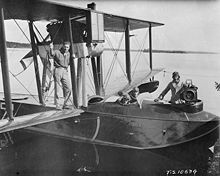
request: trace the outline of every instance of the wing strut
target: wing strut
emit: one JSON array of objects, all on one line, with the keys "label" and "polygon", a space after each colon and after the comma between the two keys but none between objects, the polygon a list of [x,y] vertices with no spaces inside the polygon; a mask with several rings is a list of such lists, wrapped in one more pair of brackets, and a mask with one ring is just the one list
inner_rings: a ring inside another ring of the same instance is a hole
[{"label": "wing strut", "polygon": [[7,56],[6,41],[5,35],[4,18],[4,11],[3,7],[0,7],[1,8],[0,21],[0,56],[2,72],[3,83],[4,91],[5,101],[6,105],[6,109],[9,119],[9,120],[13,120],[13,113],[12,106],[11,95],[11,91],[9,77],[8,60]]},{"label": "wing strut", "polygon": [[29,23],[29,27],[31,42],[32,49],[33,53],[33,57],[35,72],[37,86],[39,101],[42,104],[44,104],[42,93],[41,84],[39,70],[37,58],[38,51],[37,50],[37,46],[35,40],[35,35],[33,27],[33,21],[30,21]]},{"label": "wing strut", "polygon": [[98,85],[99,87],[98,82],[98,76],[96,66],[96,58],[95,57],[91,57],[91,61],[93,74],[95,88],[96,94],[99,95],[99,90]]},{"label": "wing strut", "polygon": [[130,84],[131,82],[131,68],[130,53],[130,33],[129,35],[130,31],[130,26],[128,18],[126,21],[125,39],[125,47],[126,63],[126,68],[127,78],[129,82]]},{"label": "wing strut", "polygon": [[[97,95],[102,95],[104,94],[103,87],[103,79],[102,62],[102,56],[99,56],[95,57],[91,57],[92,68],[94,81],[95,89]],[[96,5],[93,1],[93,3],[87,4],[87,8],[89,8],[93,10],[96,10]],[[91,22],[90,18],[87,17],[87,24],[90,24]],[[88,28],[88,31],[91,31],[91,28]]]},{"label": "wing strut", "polygon": [[98,86],[99,90],[99,95],[104,95],[103,84],[103,72],[102,68],[103,70],[102,65],[102,58],[103,60],[102,55],[98,56],[97,57],[97,72],[98,78],[99,88]]},{"label": "wing strut", "polygon": [[94,80],[95,90],[97,95],[102,95],[103,93],[103,80],[102,65],[102,57],[100,56],[96,56],[98,57],[91,57],[92,68]]},{"label": "wing strut", "polygon": [[151,71],[152,69],[152,27],[150,22],[149,31],[149,52],[150,66]]},{"label": "wing strut", "polygon": [[73,54],[74,53],[73,48],[73,37],[72,30],[71,19],[69,15],[66,19],[65,17],[66,22],[65,20],[66,25],[66,29],[69,40],[71,44],[70,52],[71,56],[70,61],[71,79],[72,86],[73,100],[75,107],[77,107],[77,109],[79,105],[78,102],[77,87],[76,76],[76,72]]}]

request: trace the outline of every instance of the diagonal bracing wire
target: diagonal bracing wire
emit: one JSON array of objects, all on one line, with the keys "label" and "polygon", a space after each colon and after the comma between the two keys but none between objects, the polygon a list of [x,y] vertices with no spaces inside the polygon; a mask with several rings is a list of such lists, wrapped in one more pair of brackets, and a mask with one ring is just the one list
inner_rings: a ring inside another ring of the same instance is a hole
[{"label": "diagonal bracing wire", "polygon": [[143,38],[142,44],[139,44],[139,43],[136,37],[135,38],[137,44],[139,48],[139,49],[135,57],[136,58],[137,57],[138,58],[136,62],[136,64],[134,64],[134,68],[132,76],[133,77],[135,73],[137,66],[140,60],[141,53],[143,52],[144,46],[145,43],[148,35],[148,32],[146,32],[145,35],[144,40]]},{"label": "diagonal bracing wire", "polygon": [[35,99],[38,104],[39,102],[35,97],[32,93],[31,95],[31,93],[24,85],[13,73],[9,70],[10,74],[16,79],[27,92]]},{"label": "diagonal bracing wire", "polygon": [[[27,92],[39,103],[39,101],[35,98],[33,94],[31,94],[31,92],[27,89],[29,88],[25,88],[27,87],[16,77],[19,75],[23,72],[26,70],[24,70],[18,74],[14,75],[16,74],[13,74],[10,70],[10,74],[12,74],[12,75]],[[23,34],[30,44],[31,44],[29,37],[27,36],[21,27],[15,19],[13,19],[15,23]],[[7,9],[5,10],[7,11],[9,15],[11,15],[10,11]],[[42,38],[43,40],[43,37],[40,33],[38,29],[37,31]],[[55,35],[56,36],[61,26],[61,24],[58,30]],[[36,27],[34,24],[35,28],[36,30]],[[45,49],[46,51],[46,47],[44,47]]]},{"label": "diagonal bracing wire", "polygon": [[122,35],[118,45],[118,47],[116,50],[113,46],[112,43],[107,34],[106,33],[106,38],[108,43],[111,48],[111,49],[113,52],[114,56],[111,64],[107,74],[106,77],[104,84],[105,84],[105,88],[106,88],[109,82],[111,74],[113,70],[116,60],[117,60],[126,78],[126,74],[120,62],[121,61],[119,61],[117,56],[121,46],[122,42],[123,39],[125,34],[123,32],[123,35]]},{"label": "diagonal bracing wire", "polygon": [[[25,90],[34,98],[34,101],[35,99],[38,104],[39,102],[35,97],[32,93],[31,95],[31,93],[24,85],[16,76],[17,75],[14,75],[9,69],[10,74],[14,77]],[[30,41],[28,37],[27,36],[18,23],[15,19],[13,19],[16,24],[25,37],[28,41],[30,44]],[[6,8],[7,13],[11,16],[12,16],[9,10]]]}]

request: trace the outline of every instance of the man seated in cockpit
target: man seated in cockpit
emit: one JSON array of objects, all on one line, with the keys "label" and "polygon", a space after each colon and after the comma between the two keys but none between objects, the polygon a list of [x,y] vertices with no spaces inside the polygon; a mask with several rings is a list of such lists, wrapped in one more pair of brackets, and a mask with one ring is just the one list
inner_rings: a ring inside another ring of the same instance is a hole
[{"label": "man seated in cockpit", "polygon": [[130,97],[131,98],[130,103],[136,103],[137,102],[137,98],[139,94],[139,88],[137,87],[135,87],[128,93]]},{"label": "man seated in cockpit", "polygon": [[126,105],[130,104],[131,98],[129,94],[125,92],[119,91],[118,94],[120,96],[117,101],[118,103],[122,105]]},{"label": "man seated in cockpit", "polygon": [[159,102],[158,101],[163,99],[165,95],[169,92],[170,89],[171,91],[171,98],[170,102],[176,104],[177,104],[181,103],[180,96],[182,88],[184,84],[181,82],[180,81],[180,76],[178,72],[173,72],[172,77],[173,80],[172,80],[162,92],[159,96],[159,97],[154,100],[155,102]]}]

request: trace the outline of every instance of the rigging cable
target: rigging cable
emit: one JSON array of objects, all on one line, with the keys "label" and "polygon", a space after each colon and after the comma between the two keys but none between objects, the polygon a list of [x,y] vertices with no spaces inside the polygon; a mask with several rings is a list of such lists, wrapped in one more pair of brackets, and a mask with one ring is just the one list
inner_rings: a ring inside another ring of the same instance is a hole
[{"label": "rigging cable", "polygon": [[[91,75],[93,75],[91,69],[91,65],[89,65],[89,61],[87,60],[86,59],[87,66],[89,69],[88,68],[89,72],[89,74],[87,71],[87,75],[90,81],[91,85],[89,85],[90,88],[93,93],[95,94],[95,87],[92,80]],[[91,86],[92,84],[92,88]]]},{"label": "rigging cable", "polygon": [[[13,20],[21,31],[25,37],[28,41],[30,43],[31,43],[29,39],[25,33],[17,22],[14,18],[12,18]],[[12,17],[12,15],[8,9],[6,7],[5,9],[9,15],[10,16]]]},{"label": "rigging cable", "polygon": [[[132,64],[134,68],[134,72],[135,72],[136,67],[139,61],[140,56],[139,58],[140,52],[142,52],[141,49],[142,48],[138,42],[136,38],[136,34],[134,37],[135,37],[135,40],[137,44],[139,49],[138,49],[134,59],[134,63]],[[137,58],[137,59],[136,60],[136,58]],[[133,75],[132,74],[132,76],[133,76]]]},{"label": "rigging cable", "polygon": [[[105,78],[105,80],[104,84],[106,84],[107,80],[110,76],[110,73],[113,68],[114,65],[116,60],[116,57],[114,57],[113,58],[109,68]],[[108,38],[108,35],[105,35],[107,41],[109,45],[111,45],[111,43],[107,40],[111,40]],[[111,49],[113,48],[114,52],[113,51],[114,56],[117,54],[117,50],[116,52],[114,48],[113,47],[114,46],[109,46],[112,47]]]},{"label": "rigging cable", "polygon": [[140,45],[136,37],[135,38],[135,39],[137,43],[139,48],[140,48],[139,51],[138,51],[136,56],[138,56],[137,62],[136,62],[133,73],[132,77],[133,77],[137,68],[137,66],[140,60],[142,52],[143,51],[145,42],[147,38],[148,33],[147,31],[143,40],[142,45]]},{"label": "rigging cable", "polygon": [[31,95],[31,93],[24,85],[13,73],[9,70],[10,74],[16,79],[27,92],[37,101],[38,104],[39,102],[35,97],[32,93]]},{"label": "rigging cable", "polygon": [[[15,75],[16,74],[14,74],[10,71],[9,71],[12,76],[16,79],[27,92],[37,101],[38,104],[40,102],[37,100],[33,94],[31,94],[31,93],[25,86],[17,77],[19,75],[25,71],[26,69],[22,71]],[[28,41],[30,43],[31,43],[29,39],[23,30],[15,19],[12,20],[16,23],[16,24],[25,37]],[[58,30],[55,35],[56,36],[61,26],[61,24]],[[7,9],[6,9],[9,14],[11,14]],[[44,37],[39,33],[42,38]],[[44,45],[44,47],[46,51],[46,47]],[[40,31],[38,30],[37,30],[38,32]],[[35,27],[36,29],[36,26]]]},{"label": "rigging cable", "polygon": [[[30,44],[31,43],[30,40],[23,30],[18,23],[16,19],[12,18],[15,23],[25,37],[29,43]],[[9,10],[6,8],[7,13],[11,16],[12,16]],[[24,70],[15,75],[16,76],[22,73]]]},{"label": "rigging cable", "polygon": [[[105,87],[107,87],[107,85],[109,81],[111,75],[113,71],[114,66],[116,62],[116,59],[118,61],[119,65],[121,68],[123,72],[125,77],[126,77],[126,75],[125,71],[124,71],[122,66],[120,62],[118,60],[118,56],[117,58],[118,54],[118,53],[120,50],[121,45],[124,35],[122,35],[121,40],[120,38],[118,49],[114,49],[112,50],[114,54],[114,56],[112,64],[110,68],[111,68],[109,74],[108,80],[105,82],[107,82]],[[112,43],[111,42],[110,39],[108,42]]]},{"label": "rigging cable", "polygon": [[[38,29],[34,23],[33,24],[33,25],[36,30],[40,36],[43,41],[44,41],[44,37],[43,36]],[[50,34],[46,35],[49,36],[49,35]],[[36,37],[37,39],[37,36]],[[46,38],[47,38],[47,37],[46,36]],[[45,49],[46,49],[46,48],[45,47]]]},{"label": "rigging cable", "polygon": [[[124,74],[125,78],[127,78],[127,75],[125,70],[124,70],[122,65],[120,61],[116,55],[116,60],[118,61],[119,65],[121,68]],[[118,46],[117,53],[118,53],[121,47],[121,44],[123,39],[125,35],[125,28],[124,31],[120,41],[120,45]]]},{"label": "rigging cable", "polygon": [[[40,102],[35,98],[33,94],[31,94],[31,92],[25,87],[23,83],[21,83],[21,82],[9,69],[10,74],[16,79],[27,92],[37,101],[38,104]],[[12,18],[18,27],[21,31],[28,41],[30,44],[30,41],[28,37],[27,36],[18,23],[14,18]],[[6,8],[7,13],[11,16],[12,16],[9,10]]]},{"label": "rigging cable", "polygon": [[[117,50],[115,49],[114,48],[107,34],[106,37],[106,38],[110,46],[111,48],[112,46],[112,50],[114,55],[111,66],[110,67],[106,76],[106,77],[105,81],[106,80],[104,84],[105,84],[105,88],[106,88],[109,82],[111,74],[113,70],[114,64],[115,66],[115,61],[117,60],[117,56],[121,46],[121,44],[125,34],[123,32],[123,35],[122,35],[118,45],[118,49]],[[126,78],[126,74],[125,71],[124,71],[122,66],[119,61],[118,61],[121,68]]]},{"label": "rigging cable", "polygon": [[[50,76],[50,78],[49,83],[46,79],[46,83],[48,84],[47,88],[48,87],[50,88],[51,86],[53,74],[53,72],[48,64],[46,64],[46,68],[50,73],[52,76]],[[33,24],[35,28],[42,40],[42,42],[46,42],[44,41],[48,38],[49,34],[45,37],[47,38],[44,38],[42,34],[40,32],[34,23]],[[58,34],[58,33],[61,28],[63,24],[64,23],[62,23],[57,30],[54,36],[54,39],[50,42],[53,42],[56,38]],[[46,57],[47,57],[46,60],[47,62],[51,62],[49,60],[49,54],[47,49],[45,45],[43,45],[43,47],[45,50],[47,54]],[[48,94],[45,98],[45,99],[47,102],[49,97],[50,97],[54,90],[55,89],[53,89],[48,97]],[[63,86],[59,85],[60,88],[63,88],[61,87]],[[44,62],[43,65],[44,66],[45,66]],[[37,38],[36,34],[35,37]],[[48,98],[46,98],[47,96]],[[41,60],[42,62],[42,59]],[[45,62],[45,59],[44,60]]]},{"label": "rigging cable", "polygon": [[25,37],[28,41],[30,43],[31,43],[30,40],[20,26],[15,19],[13,19],[16,24],[19,28]]}]

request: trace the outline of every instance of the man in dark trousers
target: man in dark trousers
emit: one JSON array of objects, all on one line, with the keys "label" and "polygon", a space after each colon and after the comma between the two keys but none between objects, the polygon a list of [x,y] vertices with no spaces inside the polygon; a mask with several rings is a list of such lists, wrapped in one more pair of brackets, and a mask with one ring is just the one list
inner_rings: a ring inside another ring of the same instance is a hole
[{"label": "man in dark trousers", "polygon": [[67,103],[70,97],[71,93],[70,84],[69,82],[68,67],[70,63],[70,55],[69,51],[70,47],[70,42],[64,42],[62,48],[61,46],[60,50],[54,50],[54,48],[53,43],[50,43],[50,56],[52,56],[54,60],[54,72],[55,90],[55,97],[56,109],[61,109],[59,96],[61,88],[62,86],[64,97],[63,109],[67,109],[68,108]]}]

